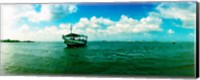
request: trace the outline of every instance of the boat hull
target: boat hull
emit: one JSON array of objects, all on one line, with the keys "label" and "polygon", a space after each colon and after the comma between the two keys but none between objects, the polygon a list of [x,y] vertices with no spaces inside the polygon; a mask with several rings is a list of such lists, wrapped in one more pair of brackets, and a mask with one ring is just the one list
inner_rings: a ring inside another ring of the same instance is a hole
[{"label": "boat hull", "polygon": [[86,43],[86,41],[82,41],[72,40],[65,39],[64,43],[68,46],[66,47],[81,47],[86,46],[87,41]]}]

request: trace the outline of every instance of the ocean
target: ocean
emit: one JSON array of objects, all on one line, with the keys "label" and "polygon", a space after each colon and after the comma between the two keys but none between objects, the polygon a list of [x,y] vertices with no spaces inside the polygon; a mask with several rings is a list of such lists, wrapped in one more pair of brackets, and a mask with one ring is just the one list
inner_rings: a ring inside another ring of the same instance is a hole
[{"label": "ocean", "polygon": [[57,76],[78,75],[90,75],[111,76],[155,76],[160,77],[158,76],[169,77],[195,77],[195,60],[194,62],[195,57],[194,42],[177,42],[173,45],[172,42],[129,42],[117,41],[113,42],[105,41],[96,41],[88,42],[86,47],[74,48],[67,48],[63,42],[46,42],[24,43],[1,43],[1,74],[4,75],[53,75]]}]

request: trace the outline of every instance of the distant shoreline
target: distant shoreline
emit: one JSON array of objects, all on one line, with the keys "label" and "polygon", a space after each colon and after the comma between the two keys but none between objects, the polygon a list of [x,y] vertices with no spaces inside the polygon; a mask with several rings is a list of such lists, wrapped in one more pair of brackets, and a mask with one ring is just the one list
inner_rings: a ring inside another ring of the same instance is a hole
[{"label": "distant shoreline", "polygon": [[[164,43],[162,42],[166,43],[165,42],[169,43],[176,42],[176,43],[183,42],[195,42],[193,41],[88,41],[89,43],[92,42],[122,42],[135,43]],[[40,43],[45,42],[65,42],[63,41],[34,41],[36,42],[40,42],[38,43],[42,42]]]},{"label": "distant shoreline", "polygon": [[6,40],[1,40],[1,42],[10,43],[33,43],[34,41],[27,40],[23,41],[17,40],[8,39],[4,39]]},{"label": "distant shoreline", "polygon": [[[194,41],[143,41],[145,40],[139,41],[119,41],[121,40],[117,41],[119,40],[114,41],[100,40],[96,41],[87,41],[90,42],[128,42],[133,43],[131,42],[142,43],[158,43],[167,42],[172,43],[185,42],[196,42]],[[24,40],[25,41],[11,39],[3,39],[5,40],[1,40],[1,42],[6,43],[28,43],[41,42],[64,42],[62,41],[38,41]]]}]

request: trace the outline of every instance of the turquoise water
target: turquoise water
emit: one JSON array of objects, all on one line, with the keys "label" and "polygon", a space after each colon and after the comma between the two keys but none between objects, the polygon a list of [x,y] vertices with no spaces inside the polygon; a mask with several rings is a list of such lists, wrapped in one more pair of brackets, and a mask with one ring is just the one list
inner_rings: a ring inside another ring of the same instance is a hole
[{"label": "turquoise water", "polygon": [[116,75],[124,76],[122,75],[131,76],[155,76],[178,77],[194,77],[194,72],[194,43],[190,42],[177,42],[175,45],[170,42],[88,42],[87,47],[75,48],[66,48],[66,45],[63,44],[63,42],[36,42],[34,43],[1,43],[1,67],[3,75],[104,75],[109,76],[113,75],[118,76]]}]

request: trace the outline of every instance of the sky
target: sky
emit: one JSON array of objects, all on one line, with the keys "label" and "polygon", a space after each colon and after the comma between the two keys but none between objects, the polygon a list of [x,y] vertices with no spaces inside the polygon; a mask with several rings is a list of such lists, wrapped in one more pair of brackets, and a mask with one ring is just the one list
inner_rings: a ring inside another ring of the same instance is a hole
[{"label": "sky", "polygon": [[124,2],[122,3],[76,3],[54,4],[5,4],[1,5],[1,38],[4,39],[30,40],[37,41],[62,41],[62,35],[69,34],[70,26],[72,26],[73,30],[72,32],[75,33],[87,35],[89,41],[99,41],[103,40],[112,41],[194,41],[196,26],[196,2],[136,2],[128,3]]}]

